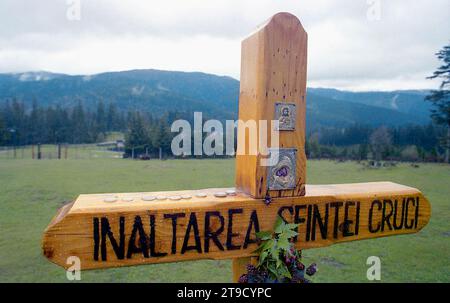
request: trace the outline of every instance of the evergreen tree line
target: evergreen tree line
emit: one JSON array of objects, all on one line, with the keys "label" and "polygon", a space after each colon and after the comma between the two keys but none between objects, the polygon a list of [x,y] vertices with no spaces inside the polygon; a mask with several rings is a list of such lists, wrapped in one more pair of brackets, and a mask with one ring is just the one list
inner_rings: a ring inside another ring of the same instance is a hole
[{"label": "evergreen tree line", "polygon": [[[372,159],[376,160],[423,161],[443,161],[444,150],[441,146],[440,140],[445,132],[444,128],[430,123],[426,125],[406,125],[394,127],[376,127],[364,125],[354,125],[342,128],[321,128],[307,135],[306,152],[309,158],[348,159],[355,160]],[[158,157],[159,148],[166,155],[172,156],[171,146],[172,138],[179,134],[170,132],[170,127],[173,121],[181,118],[190,122],[192,135],[193,127],[192,114],[175,112],[165,114],[160,118],[155,118],[152,114],[136,112],[129,114],[128,129],[126,137],[126,154],[135,156],[148,155],[152,157]],[[194,138],[191,135],[191,158],[193,154]],[[225,154],[225,134],[222,139]],[[208,134],[202,133],[202,142]],[[235,130],[235,149],[237,135]],[[204,117],[204,121],[209,118]],[[222,121],[224,126],[226,122]]]},{"label": "evergreen tree line", "polygon": [[[129,112],[127,116],[128,126],[125,137],[125,155],[128,157],[148,157],[152,158],[159,157],[161,152],[163,157],[174,157],[171,148],[172,139],[180,133],[178,132],[171,132],[171,126],[174,121],[179,119],[187,121],[191,127],[191,155],[194,155],[194,138],[193,134],[194,128],[194,121],[192,113],[188,112],[175,112],[171,111],[157,116],[152,113],[144,112]],[[203,114],[203,122],[213,118]],[[208,134],[202,132],[201,137],[202,143]],[[225,126],[225,121],[220,122]],[[236,137],[234,145],[236,146]],[[222,145],[225,146],[225,140]]]},{"label": "evergreen tree line", "polygon": [[342,128],[323,128],[311,133],[307,136],[306,147],[306,152],[309,158],[321,158],[344,159],[360,160],[373,159],[378,161],[383,160],[429,161],[434,162],[443,161],[445,156],[445,150],[442,146],[442,140],[445,136],[445,128],[441,126],[431,123],[427,125],[405,125],[394,127],[381,126],[376,128],[372,126],[362,125],[354,125]]},{"label": "evergreen tree line", "polygon": [[119,112],[114,102],[106,105],[102,101],[98,101],[96,110],[91,111],[84,108],[83,104],[80,100],[72,109],[63,108],[57,105],[56,106],[40,107],[35,100],[30,108],[27,108],[23,102],[14,99],[0,105],[0,146],[14,146],[36,144],[48,144],[67,143],[71,144],[92,143],[102,141],[107,133],[113,131],[125,131],[127,127],[126,118],[124,114]]},{"label": "evergreen tree line", "polygon": [[171,154],[171,143],[173,135],[170,130],[171,123],[180,117],[175,113],[168,113],[159,118],[155,118],[153,114],[137,112],[128,112],[128,126],[125,137],[125,155],[136,157],[143,155],[150,156],[154,156],[159,155],[160,148],[164,155]]},{"label": "evergreen tree line", "polygon": [[[387,128],[387,134],[390,138],[390,144],[397,146],[401,146],[416,145],[421,147],[428,151],[430,151],[439,145],[439,137],[443,135],[443,128],[431,123],[427,125],[413,125],[413,124]],[[319,143],[325,145],[347,146],[357,144],[370,144],[370,138],[372,134],[377,128],[365,125],[356,124],[348,127],[340,128],[322,128],[312,134],[318,136]]]},{"label": "evergreen tree line", "polygon": [[[70,109],[57,106],[40,107],[35,100],[29,109],[20,101],[14,99],[0,105],[0,146],[67,143],[71,144],[92,143],[104,141],[108,132],[116,131],[125,133],[125,139],[126,143],[125,154],[129,156],[133,155],[137,157],[143,154],[153,157],[158,157],[160,151],[166,156],[172,156],[171,147],[172,138],[179,133],[171,133],[170,128],[172,122],[178,119],[188,120],[193,129],[192,113],[183,112],[153,113],[133,111],[127,112],[119,111],[114,103],[105,104],[100,100],[94,110],[86,109],[81,101]],[[426,125],[406,125],[395,127],[375,127],[355,124],[351,126],[339,128],[321,128],[307,134],[306,151],[309,158],[329,158],[362,160],[370,158],[377,159],[439,161],[443,160],[444,149],[440,138],[445,137],[445,131],[443,127],[432,124]],[[213,117],[203,117],[204,121]],[[203,139],[207,135],[203,133]]]}]

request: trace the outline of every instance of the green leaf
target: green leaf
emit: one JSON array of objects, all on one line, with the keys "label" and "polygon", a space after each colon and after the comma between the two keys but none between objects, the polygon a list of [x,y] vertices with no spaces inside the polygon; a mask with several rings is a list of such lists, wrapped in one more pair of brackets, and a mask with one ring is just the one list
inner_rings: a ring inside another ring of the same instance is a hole
[{"label": "green leaf", "polygon": [[294,237],[298,235],[298,233],[294,231],[290,230],[286,230],[288,231],[283,232],[283,236],[284,235],[289,239]]},{"label": "green leaf", "polygon": [[275,223],[274,232],[278,234],[282,232],[284,230],[285,226],[285,224],[283,220],[280,216],[278,216],[276,221]]},{"label": "green leaf", "polygon": [[278,239],[273,239],[272,241],[273,243],[271,247],[271,253],[273,253],[274,254],[277,250],[279,253],[278,246]]},{"label": "green leaf", "polygon": [[278,245],[275,245],[271,248],[270,253],[271,255],[275,262],[276,260],[276,262],[280,259],[279,257],[280,253],[280,249],[276,246]]},{"label": "green leaf", "polygon": [[289,223],[290,224],[286,224],[286,226],[289,230],[293,230],[297,228],[298,228],[299,224]]},{"label": "green leaf", "polygon": [[262,240],[268,240],[272,238],[272,232],[268,231],[262,231],[257,233],[256,234],[257,238],[261,239]]},{"label": "green leaf", "polygon": [[271,274],[272,278],[278,278],[278,272],[274,266],[272,265],[274,264],[269,263],[269,265],[267,267],[268,270]]},{"label": "green leaf", "polygon": [[259,247],[252,252],[252,253],[256,254],[255,253],[261,254],[260,253],[263,249],[262,245],[261,244]]},{"label": "green leaf", "polygon": [[288,239],[288,237],[284,234],[282,234],[279,238],[277,243],[278,247],[279,248],[283,250],[289,250],[291,246],[291,244]]},{"label": "green leaf", "polygon": [[264,251],[265,250],[270,250],[274,245],[275,240],[271,239],[269,240],[268,240],[261,245],[261,249]]},{"label": "green leaf", "polygon": [[279,269],[280,274],[284,277],[291,279],[292,277],[288,269],[284,263]]},{"label": "green leaf", "polygon": [[267,258],[269,253],[267,252],[269,251],[264,251],[260,254],[259,259],[259,266],[260,266],[264,263]]},{"label": "green leaf", "polygon": [[281,258],[280,260],[279,257],[276,261],[276,267],[277,269],[280,268],[280,267],[282,264]]}]

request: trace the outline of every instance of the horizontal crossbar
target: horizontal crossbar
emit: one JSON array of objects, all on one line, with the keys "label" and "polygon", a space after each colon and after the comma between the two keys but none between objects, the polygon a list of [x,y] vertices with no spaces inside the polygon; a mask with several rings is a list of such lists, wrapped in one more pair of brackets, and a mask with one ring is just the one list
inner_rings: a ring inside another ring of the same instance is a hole
[{"label": "horizontal crossbar", "polygon": [[292,197],[274,198],[268,206],[262,199],[254,199],[242,193],[234,193],[232,188],[163,192],[102,194],[81,195],[72,203],[61,208],[46,230],[43,239],[43,254],[52,261],[64,267],[71,266],[66,263],[68,256],[80,257],[82,269],[87,269],[205,259],[221,259],[251,256],[257,247],[255,232],[272,229],[278,214],[287,221],[299,223],[296,246],[303,249],[326,246],[336,243],[417,232],[428,223],[431,211],[429,202],[417,189],[389,182],[330,185],[307,185],[305,197]]}]

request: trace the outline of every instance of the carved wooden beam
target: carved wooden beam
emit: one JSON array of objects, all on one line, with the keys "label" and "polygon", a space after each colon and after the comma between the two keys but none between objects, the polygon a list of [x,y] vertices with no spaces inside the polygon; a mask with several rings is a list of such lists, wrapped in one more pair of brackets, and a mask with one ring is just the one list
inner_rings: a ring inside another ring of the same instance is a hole
[{"label": "carved wooden beam", "polygon": [[195,191],[80,195],[74,203],[63,206],[46,230],[43,240],[43,254],[53,262],[64,267],[69,256],[80,257],[82,269],[102,268],[132,265],[206,259],[221,259],[251,256],[256,248],[255,233],[259,230],[271,230],[279,213],[286,221],[299,223],[299,235],[296,240],[297,247],[302,249],[327,246],[336,243],[402,234],[415,233],[425,226],[429,220],[431,211],[429,202],[417,189],[389,182],[376,182],[338,185],[307,185],[306,197],[274,198],[270,205],[265,205],[262,199],[255,199],[241,193],[219,197],[214,196],[219,192],[224,193],[227,189],[210,189]]}]

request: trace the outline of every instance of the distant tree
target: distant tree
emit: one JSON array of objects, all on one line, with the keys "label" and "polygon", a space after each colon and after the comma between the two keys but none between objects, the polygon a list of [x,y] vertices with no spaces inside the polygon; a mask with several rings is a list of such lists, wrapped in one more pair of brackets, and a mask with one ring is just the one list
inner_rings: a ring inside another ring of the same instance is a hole
[{"label": "distant tree", "polygon": [[366,160],[368,155],[369,149],[367,144],[359,144],[358,151],[358,156],[359,160]]},{"label": "distant tree", "polygon": [[320,158],[321,154],[321,149],[319,143],[318,135],[319,134],[315,133],[311,135],[309,140],[310,154],[311,158]]},{"label": "distant tree", "polygon": [[307,158],[309,158],[311,154],[311,149],[309,140],[307,140],[309,139],[305,140],[305,153]]},{"label": "distant tree", "polygon": [[57,126],[58,124],[57,142],[60,143],[66,143],[71,141],[71,130],[70,119],[69,114],[67,110],[62,108],[58,105],[56,108],[56,112],[58,120]]},{"label": "distant tree", "polygon": [[106,127],[108,131],[116,131],[121,130],[122,126],[121,124],[120,117],[117,112],[117,108],[115,103],[110,103],[108,107],[106,122]]},{"label": "distant tree", "polygon": [[349,155],[349,151],[347,147],[346,147],[342,148],[342,149],[339,154],[339,157],[342,159],[347,159]]},{"label": "distant tree", "polygon": [[29,144],[35,144],[44,141],[43,135],[44,127],[44,115],[40,107],[39,107],[36,99],[33,99],[31,112],[28,121],[27,130],[28,128],[27,135],[27,140]]},{"label": "distant tree", "polygon": [[391,144],[391,136],[386,126],[382,126],[373,131],[373,132],[370,137],[370,142],[373,154],[376,161],[378,161],[382,160],[382,156],[384,152],[388,149]]},{"label": "distant tree", "polygon": [[104,101],[100,100],[97,105],[97,109],[95,117],[96,128],[97,132],[98,132],[104,135],[106,133],[107,129],[107,115],[105,111],[105,107],[103,102]]},{"label": "distant tree", "polygon": [[129,114],[129,127],[125,137],[126,146],[125,148],[127,153],[131,154],[132,149],[134,149],[136,155],[143,153],[145,149],[149,144],[148,129],[144,120],[139,112],[134,112]]},{"label": "distant tree", "polygon": [[58,118],[57,114],[54,108],[52,107],[48,107],[45,111],[46,119],[46,131],[47,129],[46,136],[46,141],[47,141],[51,143],[57,143],[58,141],[58,130],[59,132]]},{"label": "distant tree", "polygon": [[441,78],[442,82],[438,90],[433,90],[425,99],[433,104],[433,108],[431,111],[431,117],[436,123],[443,126],[446,130],[445,136],[442,141],[442,146],[445,150],[445,162],[449,164],[450,158],[450,45],[448,45],[443,47],[440,51],[436,53],[437,58],[444,63],[427,79],[434,79]]},{"label": "distant tree", "polygon": [[15,98],[14,98],[12,103],[11,110],[11,123],[9,126],[9,131],[11,134],[11,145],[20,145],[25,143],[26,122],[26,118],[25,107],[23,103]]},{"label": "distant tree", "polygon": [[170,151],[171,144],[172,134],[170,131],[169,125],[166,119],[164,118],[163,118],[156,121],[156,124],[153,125],[151,134],[151,138],[152,146],[157,149],[161,148],[165,153],[169,153]]},{"label": "distant tree", "polygon": [[409,146],[407,146],[401,153],[402,158],[403,160],[412,161],[418,161],[420,156],[419,152],[417,147],[413,145]]},{"label": "distant tree", "polygon": [[80,101],[79,101],[73,110],[71,117],[73,133],[73,143],[79,144],[80,143],[85,143],[90,140],[88,140],[88,129],[86,121],[86,117],[82,102]]},{"label": "distant tree", "polygon": [[6,125],[1,112],[0,113],[0,146],[6,144]]}]

